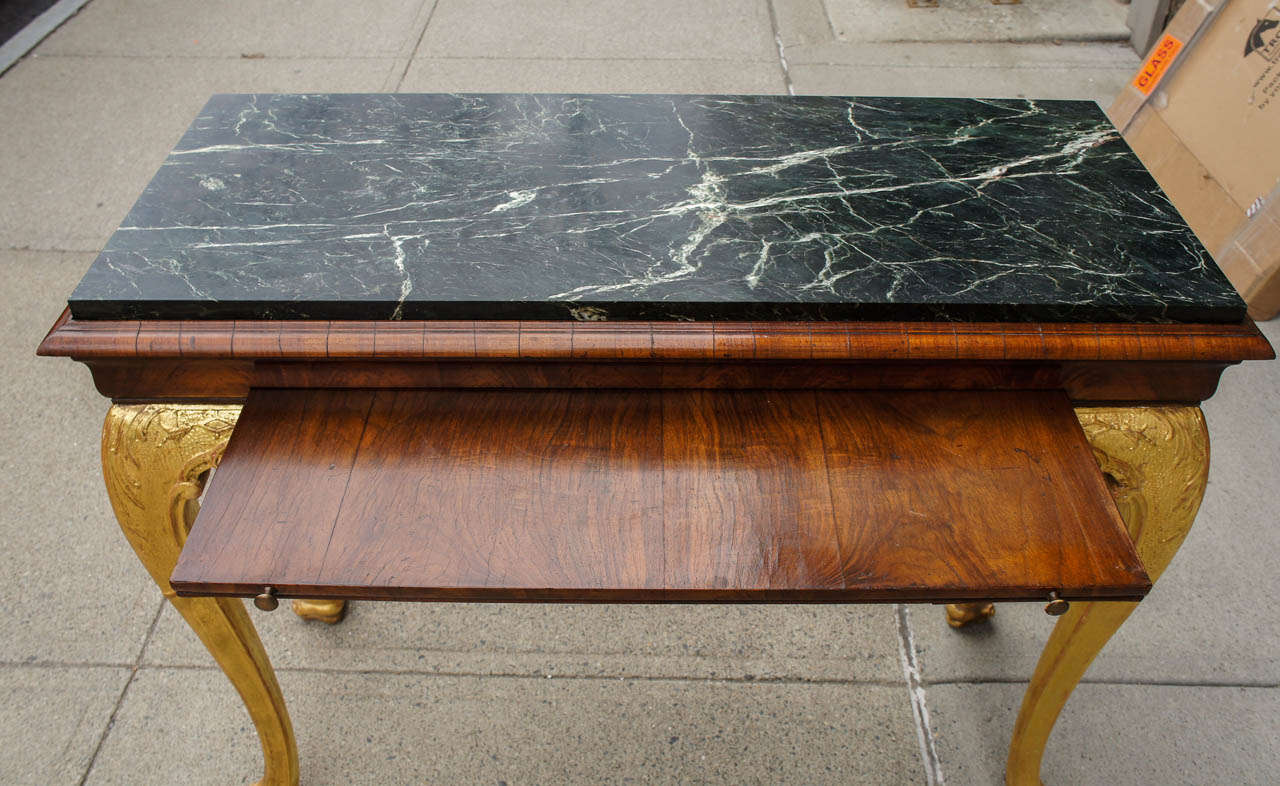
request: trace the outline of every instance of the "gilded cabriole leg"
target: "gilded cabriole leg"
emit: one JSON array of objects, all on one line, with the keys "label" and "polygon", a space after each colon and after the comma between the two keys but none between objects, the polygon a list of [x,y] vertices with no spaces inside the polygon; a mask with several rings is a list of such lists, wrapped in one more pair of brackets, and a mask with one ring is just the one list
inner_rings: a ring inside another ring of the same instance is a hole
[{"label": "gilded cabriole leg", "polygon": [[[1162,574],[1190,530],[1205,490],[1209,458],[1208,437],[1202,413],[1197,407],[1137,407],[1129,408],[1081,408],[1076,412],[1146,569],[1153,582]],[[1006,770],[1006,782],[1012,786],[1039,784],[1040,763],[1048,737],[1067,699],[1099,651],[1138,604],[1130,602],[1075,602],[1057,623],[1040,658],[1015,723]]]},{"label": "gilded cabriole leg", "polygon": [[185,618],[238,691],[257,730],[263,748],[265,777],[258,783],[268,786],[295,786],[300,778],[294,733],[276,677],[240,598],[176,597],[168,582],[198,507],[198,499],[210,470],[218,464],[241,409],[237,406],[148,404],[111,406],[104,423],[102,450],[104,477],[115,515],[130,544],[165,596]]}]

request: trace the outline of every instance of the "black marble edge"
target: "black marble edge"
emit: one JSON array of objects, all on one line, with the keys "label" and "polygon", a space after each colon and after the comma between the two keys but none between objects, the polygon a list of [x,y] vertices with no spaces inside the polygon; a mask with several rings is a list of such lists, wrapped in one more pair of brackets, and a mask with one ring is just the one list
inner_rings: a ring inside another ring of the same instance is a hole
[{"label": "black marble edge", "polygon": [[[572,322],[819,321],[996,322],[1124,323],[1145,324],[1175,323],[1224,324],[1241,323],[1248,314],[1242,301],[1239,307],[1172,304],[1150,309],[1137,309],[1101,304],[1075,305],[1062,304],[814,303],[696,303],[556,301],[448,301],[436,303],[419,301],[405,303],[400,320],[453,321],[557,321]],[[264,320],[391,321],[389,316],[377,317],[371,305],[390,316],[396,305],[344,300],[283,303],[276,301],[223,301],[219,302],[74,300],[69,302],[72,317],[79,320]],[[607,317],[578,319],[575,311],[593,315],[607,311]]]},{"label": "black marble edge", "polygon": [[929,95],[907,96],[885,96],[860,94],[782,95],[775,93],[745,93],[741,92],[707,93],[602,91],[598,92],[502,91],[469,90],[464,91],[372,92],[367,91],[325,92],[226,92],[212,93],[197,115],[202,115],[215,100],[231,98],[274,97],[288,96],[363,97],[463,96],[556,97],[608,97],[627,98],[640,97],[660,99],[681,98],[766,98],[773,99],[782,98],[798,102],[812,101],[821,102],[837,99],[889,99],[959,101],[1033,101],[1038,104],[1087,104],[1097,109],[1101,118],[1111,122],[1104,109],[1095,99],[1031,98],[1007,96],[941,96]]}]

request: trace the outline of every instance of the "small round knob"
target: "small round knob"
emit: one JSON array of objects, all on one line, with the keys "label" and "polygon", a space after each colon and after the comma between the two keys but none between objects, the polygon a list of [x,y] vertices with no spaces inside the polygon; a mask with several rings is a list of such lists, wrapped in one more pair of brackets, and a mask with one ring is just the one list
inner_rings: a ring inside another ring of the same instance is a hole
[{"label": "small round knob", "polygon": [[1070,604],[1067,600],[1060,598],[1056,592],[1051,592],[1049,596],[1049,600],[1044,609],[1047,614],[1051,616],[1060,616],[1066,613],[1070,609]]},{"label": "small round knob", "polygon": [[254,599],[254,603],[257,608],[264,611],[272,611],[278,608],[279,603],[275,588],[271,587],[265,587],[262,593],[258,594]]}]

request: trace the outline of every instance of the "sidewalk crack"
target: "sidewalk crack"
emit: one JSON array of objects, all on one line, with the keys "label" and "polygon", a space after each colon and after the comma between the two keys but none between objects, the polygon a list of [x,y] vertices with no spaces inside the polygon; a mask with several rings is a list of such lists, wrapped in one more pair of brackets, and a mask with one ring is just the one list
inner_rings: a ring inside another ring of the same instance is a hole
[{"label": "sidewalk crack", "polygon": [[163,596],[154,614],[142,643],[132,664],[130,673],[116,701],[77,786],[84,786],[114,725],[132,684],[142,666],[144,655],[157,627],[163,611],[168,602]]},{"label": "sidewalk crack", "polygon": [[401,73],[393,92],[399,92],[407,74],[413,63],[416,57],[431,23],[440,0],[432,0],[432,4],[417,40],[405,64],[404,70]]},{"label": "sidewalk crack", "polygon": [[929,786],[941,786],[945,783],[931,727],[918,655],[906,605],[894,604],[897,618],[899,652],[909,692],[922,761]]},{"label": "sidewalk crack", "polygon": [[783,80],[788,95],[796,96],[785,55],[785,48],[782,39],[773,0],[769,0],[767,7],[780,67]]}]

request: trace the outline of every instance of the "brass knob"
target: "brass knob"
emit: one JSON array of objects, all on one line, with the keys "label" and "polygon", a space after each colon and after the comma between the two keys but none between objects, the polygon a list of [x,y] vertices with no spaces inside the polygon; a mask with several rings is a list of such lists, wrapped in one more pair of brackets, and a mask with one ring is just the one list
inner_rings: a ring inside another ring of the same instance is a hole
[{"label": "brass knob", "polygon": [[257,608],[264,611],[272,611],[278,608],[279,603],[275,588],[269,586],[264,588],[263,592],[254,597],[254,603]]},{"label": "brass knob", "polygon": [[1050,593],[1049,600],[1044,609],[1047,614],[1051,616],[1060,616],[1066,613],[1070,607],[1070,602],[1059,597],[1056,591]]}]

